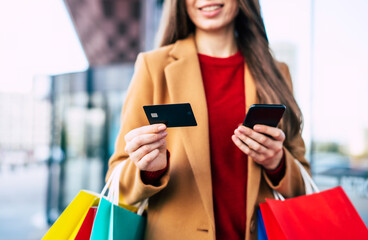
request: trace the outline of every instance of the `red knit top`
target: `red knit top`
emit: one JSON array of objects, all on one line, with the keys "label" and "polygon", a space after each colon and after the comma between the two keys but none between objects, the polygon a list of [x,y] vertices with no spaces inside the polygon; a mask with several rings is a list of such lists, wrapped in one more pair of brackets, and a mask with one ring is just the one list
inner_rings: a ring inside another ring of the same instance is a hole
[{"label": "red knit top", "polygon": [[226,58],[217,58],[199,54],[199,58],[203,81],[206,94],[209,123],[212,179],[214,211],[216,231],[216,239],[230,239],[234,240],[239,239],[244,239],[246,222],[246,200],[247,178],[247,156],[235,145],[231,139],[235,129],[243,122],[245,115],[245,97],[244,74],[244,58],[239,52],[234,55]]}]

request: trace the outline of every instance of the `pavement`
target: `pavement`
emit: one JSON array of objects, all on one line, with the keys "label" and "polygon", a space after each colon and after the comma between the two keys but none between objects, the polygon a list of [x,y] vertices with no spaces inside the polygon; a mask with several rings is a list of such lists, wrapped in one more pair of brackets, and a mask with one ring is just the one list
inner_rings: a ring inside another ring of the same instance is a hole
[{"label": "pavement", "polygon": [[4,168],[0,168],[0,240],[38,240],[42,238],[48,228],[46,221],[46,197],[47,175],[47,168],[45,164],[41,165],[34,165],[26,167],[18,167],[13,170]]}]

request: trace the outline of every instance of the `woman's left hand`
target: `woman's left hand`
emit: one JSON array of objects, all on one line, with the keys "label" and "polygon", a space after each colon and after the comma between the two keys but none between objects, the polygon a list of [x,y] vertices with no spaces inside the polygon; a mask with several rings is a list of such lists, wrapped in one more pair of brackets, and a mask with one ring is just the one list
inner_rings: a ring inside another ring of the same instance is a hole
[{"label": "woman's left hand", "polygon": [[276,169],[279,165],[283,156],[283,143],[285,139],[285,134],[281,129],[264,125],[255,125],[253,129],[240,125],[234,132],[232,139],[236,146],[243,152],[249,156],[257,163],[261,165],[268,170],[272,170]]}]

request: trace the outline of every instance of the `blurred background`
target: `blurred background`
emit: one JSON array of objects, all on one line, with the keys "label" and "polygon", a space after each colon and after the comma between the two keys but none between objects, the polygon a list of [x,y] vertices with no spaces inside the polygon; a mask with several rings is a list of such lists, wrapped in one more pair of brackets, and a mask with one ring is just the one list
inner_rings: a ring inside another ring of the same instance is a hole
[{"label": "blurred background", "polygon": [[[81,188],[99,192],[102,187],[109,157],[114,149],[114,143],[119,127],[120,112],[131,76],[137,53],[155,48],[154,40],[162,9],[162,0],[17,0],[0,2],[0,239],[40,239]],[[307,146],[307,157],[311,163],[314,178],[321,190],[339,185],[343,187],[366,224],[368,224],[368,114],[366,106],[368,102],[368,69],[366,65],[368,50],[368,33],[366,25],[368,21],[368,2],[364,0],[317,0],[261,0],[262,12],[272,50],[277,59],[289,65],[293,79],[295,95],[304,115],[304,125],[303,136]]]}]

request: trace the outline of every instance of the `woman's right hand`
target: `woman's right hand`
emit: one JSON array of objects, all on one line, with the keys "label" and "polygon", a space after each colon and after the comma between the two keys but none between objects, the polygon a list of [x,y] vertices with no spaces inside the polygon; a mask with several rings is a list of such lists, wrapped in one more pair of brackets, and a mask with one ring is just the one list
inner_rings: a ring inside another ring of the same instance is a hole
[{"label": "woman's right hand", "polygon": [[155,124],[153,125],[149,125],[138,128],[132,130],[127,134],[125,136],[126,145],[125,150],[127,154],[128,152],[130,158],[138,168],[143,171],[157,171],[165,168],[167,164],[166,141],[167,132],[165,131],[167,127],[163,124]]}]

